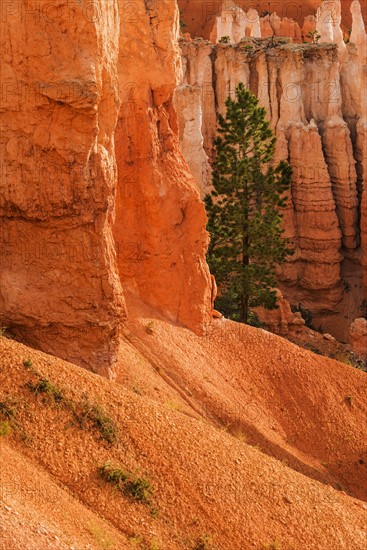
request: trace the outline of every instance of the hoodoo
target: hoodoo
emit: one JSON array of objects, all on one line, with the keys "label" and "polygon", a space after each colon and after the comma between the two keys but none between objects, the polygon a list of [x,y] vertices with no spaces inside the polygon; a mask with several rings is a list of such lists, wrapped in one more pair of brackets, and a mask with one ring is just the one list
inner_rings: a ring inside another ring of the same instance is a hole
[{"label": "hoodoo", "polygon": [[[213,161],[212,143],[216,133],[216,116],[223,113],[226,96],[233,95],[236,84],[242,81],[257,95],[268,113],[271,125],[278,139],[276,157],[288,159],[293,169],[293,182],[284,221],[285,234],[294,241],[296,253],[280,272],[281,288],[286,298],[293,304],[301,303],[312,312],[315,324],[346,342],[351,320],[365,314],[366,290],[366,188],[364,180],[366,172],[366,76],[363,68],[366,63],[366,35],[360,3],[354,0],[350,7],[353,22],[349,40],[344,41],[342,27],[342,6],[340,0],[320,4],[315,19],[318,44],[295,44],[288,38],[263,39],[246,37],[248,16],[238,7],[223,8],[223,17],[218,16],[214,23],[216,43],[225,20],[230,43],[211,44],[206,41],[189,39],[181,42],[184,70],[183,84],[175,91],[179,108],[180,140],[189,165],[202,158],[202,171],[196,165],[197,181],[202,193],[211,185],[206,157]],[[195,126],[195,140],[186,139],[186,115],[194,109],[202,114],[201,127]],[[199,158],[189,143],[204,143]],[[195,87],[195,94],[188,93]]]}]

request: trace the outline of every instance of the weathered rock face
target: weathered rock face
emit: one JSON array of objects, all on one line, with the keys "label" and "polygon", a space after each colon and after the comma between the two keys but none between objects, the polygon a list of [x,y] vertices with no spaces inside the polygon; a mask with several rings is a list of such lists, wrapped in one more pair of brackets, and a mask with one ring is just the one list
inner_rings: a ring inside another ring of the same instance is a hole
[{"label": "weathered rock face", "polygon": [[210,277],[205,261],[207,238],[204,209],[185,160],[179,150],[176,115],[172,105],[172,95],[181,73],[181,61],[177,41],[179,23],[176,5],[170,0],[149,3],[142,0],[127,8],[116,0],[47,3],[24,0],[1,8],[2,83],[1,110],[2,117],[0,222],[1,248],[0,300],[1,326],[7,326],[14,335],[30,344],[84,366],[111,374],[118,347],[119,331],[127,315],[122,287],[131,289],[170,318],[199,331],[210,313]]},{"label": "weathered rock face", "polygon": [[289,336],[298,334],[303,332],[305,325],[305,321],[299,312],[293,312],[289,303],[283,296],[280,290],[277,290],[277,302],[278,308],[273,310],[268,310],[261,307],[256,308],[256,313],[259,319],[270,332],[284,336]]},{"label": "weathered rock face", "polygon": [[363,318],[359,318],[354,320],[350,327],[349,338],[349,342],[353,351],[362,357],[367,357],[367,320]]},{"label": "weathered rock face", "polygon": [[208,157],[204,150],[204,140],[201,129],[202,128],[203,108],[201,100],[202,89],[199,87],[183,85],[176,89],[174,98],[176,109],[178,114],[179,134],[179,139],[182,152],[189,165],[195,180],[199,185],[202,197],[212,188],[208,183],[211,179],[211,169]]},{"label": "weathered rock face", "polygon": [[[257,95],[269,114],[271,124],[278,138],[276,158],[289,160],[294,170],[292,186],[284,221],[286,233],[295,243],[295,254],[280,273],[284,295],[293,303],[301,303],[314,314],[314,323],[340,338],[347,339],[349,322],[363,312],[366,289],[362,284],[362,269],[366,261],[366,253],[362,252],[366,226],[365,213],[366,194],[363,189],[365,154],[365,109],[361,93],[365,75],[360,44],[366,36],[360,12],[355,15],[352,36],[356,43],[340,46],[329,44],[311,45],[293,45],[284,39],[275,41],[276,47],[263,40],[245,39],[236,45],[211,45],[207,42],[198,40],[181,43],[185,70],[184,81],[189,87],[201,87],[203,120],[201,131],[205,150],[209,158],[213,158],[212,143],[216,130],[216,112],[224,112],[224,99],[233,94],[237,83],[242,80]],[[213,101],[206,102],[207,97],[213,97]],[[332,31],[339,36],[334,26]]]},{"label": "weathered rock face", "polygon": [[355,151],[357,175],[357,184],[359,195],[361,199],[360,215],[361,237],[361,247],[364,284],[367,288],[367,96],[366,92],[367,86],[367,37],[360,3],[354,0],[351,5],[353,23],[351,37],[351,45],[345,57],[345,61],[342,65],[341,79],[342,83],[343,109],[346,118],[355,138]]},{"label": "weathered rock face", "polygon": [[123,286],[136,293],[147,303],[160,311],[171,320],[180,322],[196,331],[201,333],[203,322],[211,312],[210,295],[210,278],[205,256],[208,240],[205,211],[193,178],[179,148],[177,118],[173,105],[173,93],[182,76],[180,51],[178,46],[179,24],[179,14],[175,3],[170,0],[162,0],[147,3],[141,0],[135,3],[136,16],[126,23],[120,36],[119,81],[123,96],[115,139],[118,170],[118,186],[114,232],[117,244],[119,272]]},{"label": "weathered rock face", "polygon": [[121,287],[115,266],[115,254],[111,228],[113,219],[116,172],[113,135],[118,113],[117,65],[119,26],[118,12],[103,0],[89,4],[88,9],[77,3],[60,2],[57,6],[25,0],[6,5],[1,21],[2,72],[1,77],[3,85],[1,103],[2,129],[1,143],[2,161],[1,188],[1,251],[0,300],[1,324],[9,327],[15,335],[34,345],[64,358],[104,372],[113,364],[117,345],[119,324],[126,314]]},{"label": "weathered rock face", "polygon": [[[275,36],[289,36],[298,41],[301,34],[304,38],[310,29],[315,29],[314,24],[309,25],[309,16],[315,16],[321,0],[302,0],[302,2],[295,2],[291,0],[281,0],[249,2],[245,0],[236,0],[235,4],[246,14],[250,8],[255,9],[261,15],[268,11],[274,19],[273,21],[265,16],[261,22],[262,32],[263,37],[269,36],[266,31],[270,32],[271,27]],[[234,0],[178,0],[182,20],[186,25],[185,29],[194,37],[201,37],[209,40],[217,17],[221,15],[222,9],[233,6]],[[352,0],[341,0],[342,31],[346,31],[353,25],[350,10]],[[364,17],[367,17],[367,5],[364,1],[362,7]]]}]

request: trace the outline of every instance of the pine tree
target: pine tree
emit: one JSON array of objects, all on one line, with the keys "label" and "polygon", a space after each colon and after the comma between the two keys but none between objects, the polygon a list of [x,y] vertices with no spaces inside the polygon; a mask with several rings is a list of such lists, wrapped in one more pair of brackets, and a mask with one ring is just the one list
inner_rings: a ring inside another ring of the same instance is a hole
[{"label": "pine tree", "polygon": [[208,217],[208,228],[211,238],[208,254],[209,266],[217,281],[220,293],[217,303],[218,309],[231,318],[245,323],[249,321],[250,307],[263,306],[269,309],[276,308],[276,294],[274,288],[277,283],[276,266],[282,264],[292,252],[288,240],[283,237],[281,209],[285,206],[285,193],[290,185],[292,170],[288,163],[282,161],[275,167],[271,164],[274,154],[276,139],[266,118],[266,110],[259,106],[257,98],[241,82],[236,88],[236,96],[234,100],[229,97],[226,101],[226,117],[219,115],[218,136],[214,141],[216,156],[213,171],[213,192],[205,198]]}]

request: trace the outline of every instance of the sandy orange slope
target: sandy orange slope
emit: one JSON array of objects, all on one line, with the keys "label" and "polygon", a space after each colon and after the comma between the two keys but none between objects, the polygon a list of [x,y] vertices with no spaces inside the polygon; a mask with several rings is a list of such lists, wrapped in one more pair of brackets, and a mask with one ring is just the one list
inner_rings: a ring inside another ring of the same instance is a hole
[{"label": "sandy orange slope", "polygon": [[[363,454],[364,374],[304,351],[281,339],[248,327],[238,338],[238,326],[225,321],[221,340],[218,334],[202,339],[155,318],[151,325],[151,312],[131,303],[136,315],[121,353],[125,360],[117,376],[129,389],[62,361],[4,338],[0,339],[0,401],[11,400],[16,410],[16,425],[11,434],[1,439],[2,487],[10,480],[9,460],[16,464],[15,475],[23,477],[24,487],[32,486],[29,468],[35,468],[47,487],[57,483],[73,500],[64,512],[78,517],[77,523],[47,510],[47,506],[38,507],[48,536],[56,535],[63,542],[77,548],[126,548],[193,549],[203,535],[208,533],[215,549],[259,549],[278,540],[282,549],[364,549],[366,544],[366,503],[333,488],[326,482],[346,478],[352,493],[362,492],[365,464],[355,465]],[[98,477],[97,468],[108,459],[149,479],[154,487],[155,514],[150,507],[127,498]],[[96,430],[81,427],[75,422],[70,404],[84,401],[99,404],[118,426],[118,439],[113,445],[101,441]],[[37,396],[25,385],[34,382],[43,376],[63,391],[66,400],[58,404],[49,397]],[[35,504],[20,498],[7,505],[26,518]],[[12,527],[13,548],[23,548],[23,525]],[[324,476],[322,483],[295,471],[288,463],[315,478]],[[281,461],[269,456],[253,445],[258,441],[265,453],[278,455]],[[103,546],[100,536],[109,536],[110,546]],[[98,523],[97,535],[89,525]],[[32,367],[22,365],[27,358],[32,362]],[[343,398],[348,394],[353,398],[345,403]]]},{"label": "sandy orange slope", "polygon": [[294,468],[323,482],[331,483],[362,499],[367,499],[367,377],[365,373],[333,360],[312,353],[268,332],[225,320],[215,320],[208,328],[208,336],[200,339],[188,331],[162,321],[149,310],[128,296],[129,311],[134,319],[128,326],[127,340],[121,351],[119,380],[132,389],[140,388],[145,395],[154,396],[164,403],[200,416],[253,444],[260,445],[263,451],[284,461]]}]

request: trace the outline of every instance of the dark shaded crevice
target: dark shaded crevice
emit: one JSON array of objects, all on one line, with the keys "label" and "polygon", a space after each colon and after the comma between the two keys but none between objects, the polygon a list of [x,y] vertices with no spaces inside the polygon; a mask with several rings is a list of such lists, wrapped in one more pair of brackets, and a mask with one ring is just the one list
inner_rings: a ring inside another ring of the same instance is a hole
[{"label": "dark shaded crevice", "polygon": [[217,81],[216,68],[217,52],[217,48],[218,47],[214,46],[210,55],[209,56],[211,61],[212,71],[212,86],[214,95],[215,109],[216,113],[218,112],[219,104],[217,89]]}]

